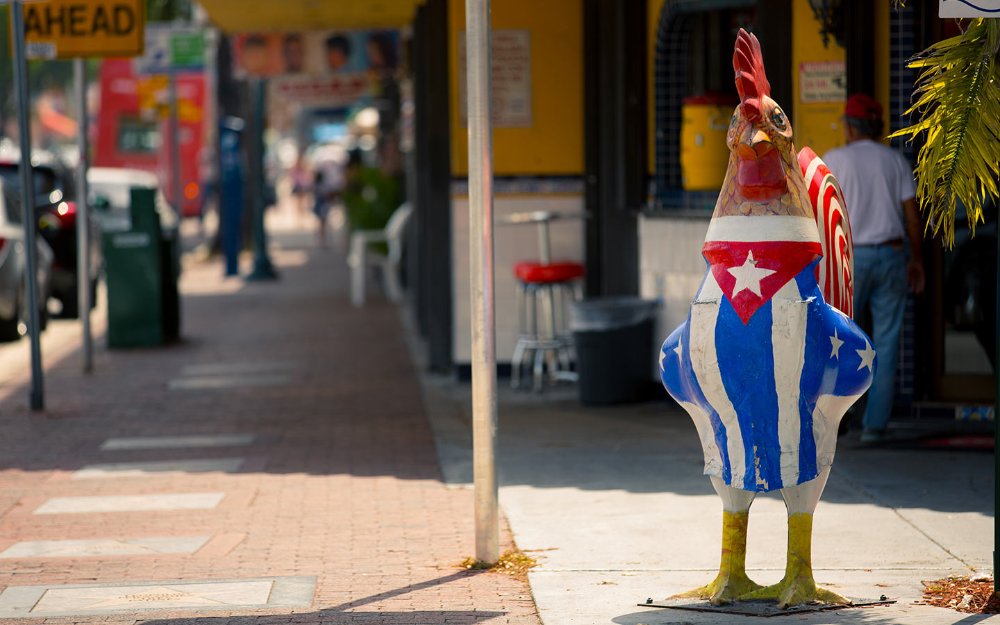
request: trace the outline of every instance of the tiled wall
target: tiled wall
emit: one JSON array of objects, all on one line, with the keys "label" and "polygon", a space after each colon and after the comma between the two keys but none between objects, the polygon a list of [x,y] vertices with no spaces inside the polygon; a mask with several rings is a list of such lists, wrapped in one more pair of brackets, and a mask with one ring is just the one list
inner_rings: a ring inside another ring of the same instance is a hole
[{"label": "tiled wall", "polygon": [[709,223],[709,217],[642,217],[639,222],[640,268],[640,295],[645,298],[657,298],[662,300],[656,338],[657,348],[671,331],[686,319],[690,306],[706,272],[706,264],[700,253]]}]

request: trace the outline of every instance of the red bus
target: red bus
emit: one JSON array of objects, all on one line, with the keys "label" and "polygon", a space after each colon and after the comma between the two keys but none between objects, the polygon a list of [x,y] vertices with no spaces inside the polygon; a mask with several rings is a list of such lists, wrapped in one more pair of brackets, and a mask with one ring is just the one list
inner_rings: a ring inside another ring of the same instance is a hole
[{"label": "red bus", "polygon": [[[137,76],[131,59],[104,59],[100,72],[100,99],[96,121],[92,130],[93,166],[133,168],[149,171],[155,174],[168,201],[175,207],[173,161],[171,151],[172,143],[166,139],[170,136],[170,121],[166,105],[166,76]],[[201,183],[199,171],[205,132],[206,98],[206,80],[203,72],[182,72],[177,76],[181,190],[184,199],[177,212],[186,217],[199,216],[201,208]]]}]

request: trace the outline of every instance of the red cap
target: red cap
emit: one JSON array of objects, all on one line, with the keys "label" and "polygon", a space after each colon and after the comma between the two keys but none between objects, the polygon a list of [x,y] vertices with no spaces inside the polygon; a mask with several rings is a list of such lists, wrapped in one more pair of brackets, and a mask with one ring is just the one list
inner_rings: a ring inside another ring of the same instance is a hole
[{"label": "red cap", "polygon": [[878,120],[882,118],[883,110],[881,104],[869,95],[862,93],[857,93],[850,96],[845,103],[844,116],[854,118],[865,120]]}]

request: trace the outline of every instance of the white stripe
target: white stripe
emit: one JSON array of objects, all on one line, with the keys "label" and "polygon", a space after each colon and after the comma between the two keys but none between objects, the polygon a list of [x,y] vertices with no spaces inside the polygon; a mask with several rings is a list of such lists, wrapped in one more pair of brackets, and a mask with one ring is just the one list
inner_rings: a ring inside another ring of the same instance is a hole
[{"label": "white stripe", "polygon": [[686,410],[694,423],[703,449],[704,457],[704,474],[721,478],[723,474],[723,465],[722,458],[715,439],[714,429],[711,424],[711,417],[701,406],[688,402],[678,402]]},{"label": "white stripe", "polygon": [[760,242],[784,241],[799,242],[820,242],[817,226],[814,219],[807,217],[783,215],[766,215],[764,216],[731,216],[715,217],[710,222],[705,241]]},{"label": "white stripe", "polygon": [[723,296],[722,289],[716,281],[712,272],[708,271],[701,287],[696,297],[694,303],[705,302],[720,302]]},{"label": "white stripe", "polygon": [[806,187],[807,193],[811,185],[811,182],[817,170],[821,164],[826,164],[817,156],[810,161],[804,176]]},{"label": "white stripe", "polygon": [[[720,305],[721,291],[713,276],[709,271],[701,292],[691,308],[690,336],[690,358],[697,381],[708,403],[715,408],[726,430],[727,440],[727,454],[729,458],[731,473],[730,484],[737,488],[743,488],[746,469],[744,445],[736,411],[726,391],[721,375],[715,341],[715,331]],[[717,294],[713,299],[709,297]]]},{"label": "white stripe", "polygon": [[816,406],[813,412],[813,432],[817,453],[817,468],[822,469],[833,464],[836,448],[838,431],[840,422],[847,411],[862,395],[840,396],[829,394],[822,394],[817,400]]},{"label": "white stripe", "polygon": [[781,479],[784,486],[794,485],[798,482],[801,421],[799,410],[800,386],[805,357],[805,339],[809,303],[802,300],[796,281],[792,279],[773,296],[772,317],[772,342],[775,382],[778,405],[778,436],[780,448]]}]

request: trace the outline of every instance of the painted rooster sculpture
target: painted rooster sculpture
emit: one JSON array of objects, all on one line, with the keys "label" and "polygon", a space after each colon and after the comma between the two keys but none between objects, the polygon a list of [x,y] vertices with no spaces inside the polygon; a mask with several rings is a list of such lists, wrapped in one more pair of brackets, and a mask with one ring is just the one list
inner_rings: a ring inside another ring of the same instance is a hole
[{"label": "painted rooster sculpture", "polygon": [[[734,52],[735,83],[741,100],[733,115],[726,140],[732,155],[702,251],[709,267],[686,321],[666,339],[659,357],[663,385],[694,421],[704,451],[705,471],[724,504],[721,568],[714,582],[680,596],[706,598],[716,605],[738,600],[775,600],[782,608],[808,602],[847,603],[843,597],[816,587],[811,566],[812,518],[833,464],[839,421],[870,384],[877,361],[870,341],[852,320],[852,241],[838,185],[822,161],[808,147],[796,156],[790,121],[771,97],[757,38],[740,29]],[[750,580],[745,570],[746,538],[749,510],[757,492],[781,492],[788,512],[787,568],[781,582],[764,588]]]}]

